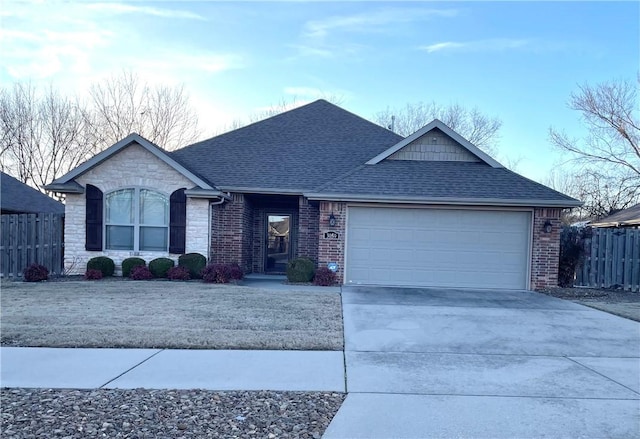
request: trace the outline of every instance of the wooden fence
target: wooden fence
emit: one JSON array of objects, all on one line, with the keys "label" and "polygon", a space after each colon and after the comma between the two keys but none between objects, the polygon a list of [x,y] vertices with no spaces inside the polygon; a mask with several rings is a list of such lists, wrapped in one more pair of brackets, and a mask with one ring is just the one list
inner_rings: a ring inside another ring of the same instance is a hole
[{"label": "wooden fence", "polygon": [[604,288],[621,288],[628,291],[640,292],[640,228],[593,228],[591,235],[586,237],[584,241],[585,254],[583,259],[576,269],[576,275],[575,286],[582,286]]},{"label": "wooden fence", "polygon": [[45,213],[41,214],[1,214],[0,233],[0,276],[7,278],[12,277],[16,279],[22,277],[23,270],[32,263],[38,263],[48,268],[51,275],[61,275],[63,271],[63,215],[59,214]]}]

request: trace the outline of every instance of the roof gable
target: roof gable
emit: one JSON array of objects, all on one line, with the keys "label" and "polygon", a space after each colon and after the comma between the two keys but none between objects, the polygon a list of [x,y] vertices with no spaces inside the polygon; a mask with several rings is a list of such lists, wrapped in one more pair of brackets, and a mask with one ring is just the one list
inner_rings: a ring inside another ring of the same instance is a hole
[{"label": "roof gable", "polygon": [[481,162],[495,168],[504,167],[499,163],[438,119],[434,120],[417,131],[389,148],[367,162],[367,164],[377,164],[384,160],[454,161]]},{"label": "roof gable", "polygon": [[136,133],[133,133],[128,136],[57,179],[44,188],[58,192],[81,192],[81,188],[74,180],[102,163],[119,152],[133,144],[137,144],[174,169],[202,189],[210,190],[215,189],[210,183],[184,166],[159,147]]}]

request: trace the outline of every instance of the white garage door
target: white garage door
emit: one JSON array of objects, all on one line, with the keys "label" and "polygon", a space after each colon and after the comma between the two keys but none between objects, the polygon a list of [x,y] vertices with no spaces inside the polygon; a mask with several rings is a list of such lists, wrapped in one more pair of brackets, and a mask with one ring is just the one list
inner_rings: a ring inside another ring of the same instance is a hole
[{"label": "white garage door", "polygon": [[349,207],[347,223],[346,284],[399,285],[515,289],[523,289],[529,287],[527,279],[531,222],[531,212],[485,210],[402,208]]}]

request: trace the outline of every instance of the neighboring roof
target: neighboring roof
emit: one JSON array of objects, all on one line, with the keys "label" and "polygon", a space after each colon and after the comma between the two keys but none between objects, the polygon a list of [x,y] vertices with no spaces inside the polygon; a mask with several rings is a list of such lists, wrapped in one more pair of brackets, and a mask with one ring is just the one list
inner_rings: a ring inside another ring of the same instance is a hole
[{"label": "neighboring roof", "polygon": [[3,212],[28,213],[51,213],[64,214],[65,208],[64,204],[57,201],[33,188],[2,172],[0,180],[0,207]]},{"label": "neighboring roof", "polygon": [[636,226],[640,226],[640,203],[629,208],[620,211],[614,214],[592,223],[590,223],[590,227],[613,227]]},{"label": "neighboring roof", "polygon": [[66,174],[60,177],[45,187],[48,190],[59,192],[69,192],[73,193],[82,192],[82,189],[74,179],[80,176],[103,162],[123,149],[134,143],[139,145],[161,160],[194,183],[201,189],[214,190],[216,188],[205,179],[188,169],[164,150],[136,133],[133,133],[90,159]]},{"label": "neighboring roof", "polygon": [[501,168],[503,166],[484,152],[460,135],[438,119],[434,120],[409,136],[403,139],[380,154],[368,161],[367,164],[373,165],[382,161],[412,142],[428,133],[436,128],[440,130],[457,142],[465,149],[485,163],[495,168]]},{"label": "neighboring roof", "polygon": [[254,192],[297,193],[314,188],[362,164],[402,140],[401,136],[330,103],[324,100],[318,100],[306,105],[270,118],[175,151],[169,154],[190,169],[205,177],[222,190]]},{"label": "neighboring roof", "polygon": [[463,162],[386,160],[374,165],[363,165],[310,193],[304,193],[308,198],[315,199],[366,201],[383,201],[457,204],[543,206],[572,207],[582,205],[579,201],[519,175],[503,167],[493,167],[485,163]]}]

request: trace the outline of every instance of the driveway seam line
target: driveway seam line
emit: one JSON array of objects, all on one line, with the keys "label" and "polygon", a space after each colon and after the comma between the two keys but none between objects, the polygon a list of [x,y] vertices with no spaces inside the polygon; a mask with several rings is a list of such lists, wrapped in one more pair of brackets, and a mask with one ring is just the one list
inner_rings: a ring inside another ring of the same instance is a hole
[{"label": "driveway seam line", "polygon": [[98,387],[98,389],[102,389],[109,384],[114,381],[128,373],[142,364],[146,362],[160,353],[166,350],[167,349],[161,349],[159,350],[148,357],[144,359],[130,368],[113,378],[108,381],[102,385]]},{"label": "driveway seam line", "polygon": [[[640,393],[633,389],[613,379],[594,369],[572,358],[567,356],[566,358],[570,361],[571,361],[586,369],[591,371],[603,377],[608,380],[617,384],[627,389],[640,396]],[[599,357],[594,357],[597,358]]]}]

